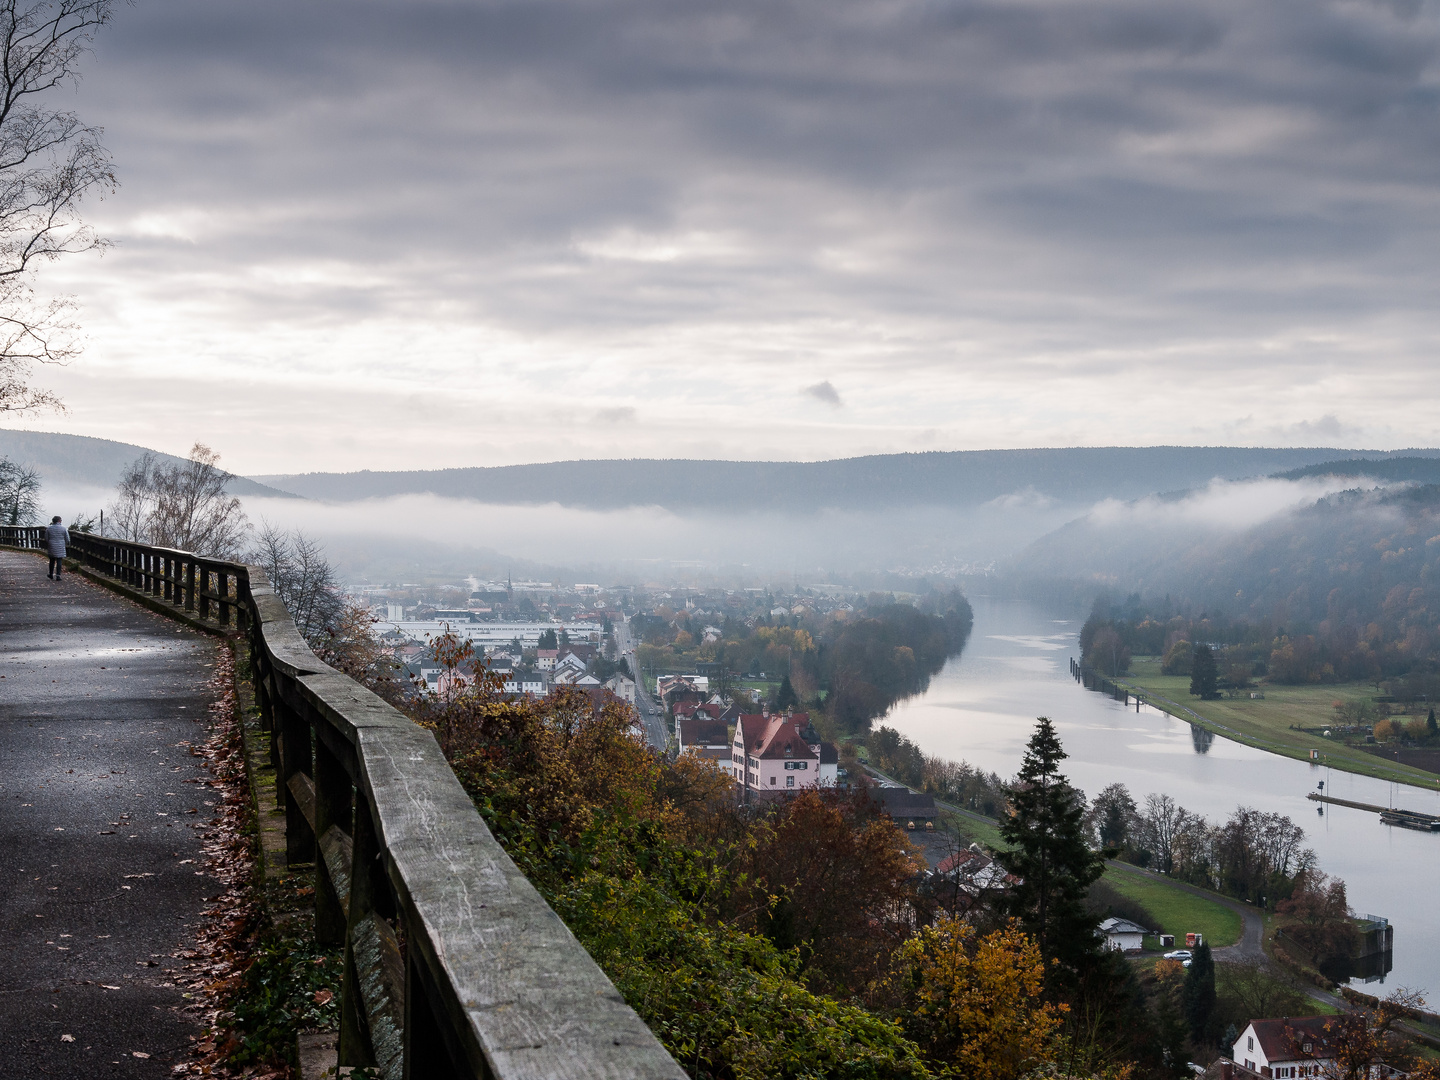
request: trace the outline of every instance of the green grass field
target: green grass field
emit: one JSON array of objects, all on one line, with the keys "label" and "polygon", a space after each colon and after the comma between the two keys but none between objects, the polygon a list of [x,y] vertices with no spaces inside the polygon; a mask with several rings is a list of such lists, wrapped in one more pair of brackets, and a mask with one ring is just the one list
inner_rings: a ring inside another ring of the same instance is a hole
[{"label": "green grass field", "polygon": [[1233,945],[1241,939],[1243,923],[1239,912],[1218,902],[1195,895],[1149,876],[1111,867],[1106,868],[1104,880],[1117,892],[1143,905],[1160,924],[1156,929],[1175,935],[1178,945],[1183,947],[1184,934],[1197,931],[1205,935],[1205,941],[1214,946]]},{"label": "green grass field", "polygon": [[998,825],[987,819],[965,815],[947,814],[945,820],[947,828],[952,828],[967,842],[977,842],[993,850],[1004,846],[1001,840]]},{"label": "green grass field", "polygon": [[1214,732],[1258,748],[1302,760],[1309,760],[1311,749],[1318,749],[1331,767],[1389,780],[1398,780],[1429,788],[1440,788],[1440,778],[1418,769],[1386,760],[1319,735],[1294,730],[1290,727],[1322,727],[1331,721],[1335,701],[1367,700],[1376,692],[1371,685],[1354,683],[1298,686],[1264,685],[1264,699],[1239,698],[1204,701],[1189,695],[1189,676],[1161,676],[1157,658],[1141,657],[1132,661],[1131,674],[1119,680],[1152,704],[1189,721],[1196,720],[1185,708],[1199,716],[1202,724]]}]

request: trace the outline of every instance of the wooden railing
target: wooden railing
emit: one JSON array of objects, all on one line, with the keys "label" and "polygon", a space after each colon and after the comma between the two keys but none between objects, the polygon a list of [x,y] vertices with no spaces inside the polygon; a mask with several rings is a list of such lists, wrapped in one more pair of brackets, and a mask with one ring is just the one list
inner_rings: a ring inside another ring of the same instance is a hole
[{"label": "wooden railing", "polygon": [[[99,574],[217,629],[248,638],[257,702],[278,769],[277,794],[285,809],[287,861],[315,866],[315,932],[321,944],[345,946],[339,1051],[341,1065],[365,1065],[394,1080],[616,1078],[682,1080],[683,1072],[495,840],[451,770],[432,734],[312,654],[260,568],[83,533],[72,533],[68,555]],[[43,549],[44,529],[0,527],[0,545]]]}]

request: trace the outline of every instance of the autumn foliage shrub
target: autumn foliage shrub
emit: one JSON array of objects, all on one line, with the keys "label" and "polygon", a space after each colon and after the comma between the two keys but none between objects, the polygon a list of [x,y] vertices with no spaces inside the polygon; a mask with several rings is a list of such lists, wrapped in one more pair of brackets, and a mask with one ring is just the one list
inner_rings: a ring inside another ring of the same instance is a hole
[{"label": "autumn foliage shrub", "polygon": [[918,888],[924,865],[915,850],[866,794],[812,789],[760,806],[738,805],[729,775],[690,754],[670,763],[647,747],[628,705],[567,690],[542,699],[506,697],[461,641],[442,637],[435,652],[450,674],[439,681],[445,692],[426,695],[410,706],[414,719],[430,728],[495,835],[681,1065],[695,1078],[761,1078],[982,1076],[1005,1080],[1044,1060],[1061,1012],[1040,994],[1042,967],[1033,941],[1012,925],[975,941],[966,924],[950,921],[916,932],[927,916]]},{"label": "autumn foliage shrub", "polygon": [[980,1080],[1007,1080],[1024,1075],[1045,1061],[1067,1008],[1044,1000],[1045,965],[1036,942],[1013,923],[978,938],[974,926],[944,914],[933,925],[920,930],[901,950],[908,1031],[933,1058],[956,1065],[960,1074]]}]

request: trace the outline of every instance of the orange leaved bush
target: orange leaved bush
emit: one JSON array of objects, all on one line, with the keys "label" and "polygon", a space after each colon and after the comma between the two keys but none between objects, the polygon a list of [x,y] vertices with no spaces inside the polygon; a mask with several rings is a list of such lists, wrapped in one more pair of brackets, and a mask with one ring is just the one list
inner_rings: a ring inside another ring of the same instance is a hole
[{"label": "orange leaved bush", "polygon": [[1044,996],[1044,963],[1035,940],[1013,923],[978,938],[974,926],[943,913],[932,926],[923,928],[899,950],[909,1007],[908,1033],[934,1059],[952,1063],[958,1074],[978,1080],[1013,1080],[1046,1063],[1066,1007],[1048,1002]]}]

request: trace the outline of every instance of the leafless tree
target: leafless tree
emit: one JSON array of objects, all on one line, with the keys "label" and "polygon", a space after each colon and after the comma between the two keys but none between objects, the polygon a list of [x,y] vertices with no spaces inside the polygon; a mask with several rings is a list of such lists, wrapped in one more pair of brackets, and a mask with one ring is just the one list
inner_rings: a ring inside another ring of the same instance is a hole
[{"label": "leafless tree", "polygon": [[176,464],[163,463],[148,452],[125,470],[117,488],[117,499],[108,509],[114,524],[113,533],[120,538],[193,552],[216,558],[237,558],[250,527],[238,498],[227,495],[226,486],[232,475],[219,467],[219,455],[198,441],[192,448],[187,460]]},{"label": "leafless tree", "polygon": [[86,193],[113,191],[116,182],[109,157],[100,142],[101,129],[84,126],[74,113],[47,108],[40,96],[78,78],[78,66],[96,31],[110,19],[114,0],[0,0],[0,413],[60,406],[55,395],[28,385],[33,363],[60,363],[78,354],[72,300],[66,297],[40,304],[33,295],[33,279],[40,264],[65,255],[104,248],[107,243],[80,219],[77,206]]},{"label": "leafless tree", "polygon": [[39,517],[39,495],[41,483],[38,473],[32,468],[12,462],[6,458],[0,458],[0,524],[11,526],[33,525]]},{"label": "leafless tree", "polygon": [[1152,793],[1145,799],[1145,808],[1140,818],[1140,825],[1145,846],[1153,852],[1157,869],[1167,873],[1172,869],[1177,820],[1178,816],[1184,814],[1184,810],[1169,795]]},{"label": "leafless tree", "polygon": [[276,593],[285,605],[297,627],[313,648],[319,648],[335,632],[342,620],[345,598],[332,567],[319,544],[299,530],[288,532],[263,522],[250,557],[251,561],[264,568]]}]

